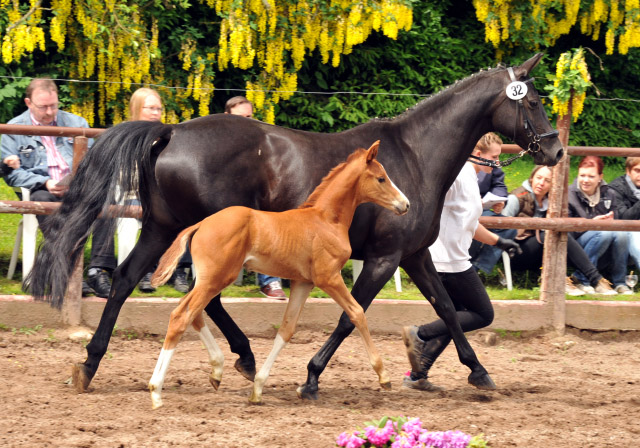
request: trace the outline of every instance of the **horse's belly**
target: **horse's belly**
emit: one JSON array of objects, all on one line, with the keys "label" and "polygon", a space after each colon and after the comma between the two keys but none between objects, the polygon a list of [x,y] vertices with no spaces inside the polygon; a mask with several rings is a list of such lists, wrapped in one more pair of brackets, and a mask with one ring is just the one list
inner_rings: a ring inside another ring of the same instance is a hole
[{"label": "horse's belly", "polygon": [[288,260],[277,260],[271,257],[262,256],[258,254],[250,253],[245,257],[244,264],[245,269],[270,276],[298,280],[305,280],[310,281],[310,273],[302,270],[300,265],[291,264],[287,263]]}]

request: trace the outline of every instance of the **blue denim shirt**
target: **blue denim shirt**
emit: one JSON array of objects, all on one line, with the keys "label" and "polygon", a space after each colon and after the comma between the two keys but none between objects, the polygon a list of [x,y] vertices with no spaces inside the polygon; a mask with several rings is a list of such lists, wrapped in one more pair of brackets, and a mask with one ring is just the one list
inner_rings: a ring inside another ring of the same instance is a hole
[{"label": "blue denim shirt", "polygon": [[[0,141],[1,153],[1,161],[11,155],[18,155],[20,159],[20,168],[12,171],[5,176],[6,183],[13,187],[24,187],[33,191],[39,188],[49,180],[47,157],[46,149],[40,136],[28,135],[13,135],[3,134]],[[63,127],[89,127],[87,121],[82,117],[63,111],[57,111],[57,125]],[[73,157],[73,137],[56,137],[56,148],[71,168]],[[29,109],[23,113],[9,121],[7,124],[32,125]],[[90,138],[89,146],[94,142]]]}]

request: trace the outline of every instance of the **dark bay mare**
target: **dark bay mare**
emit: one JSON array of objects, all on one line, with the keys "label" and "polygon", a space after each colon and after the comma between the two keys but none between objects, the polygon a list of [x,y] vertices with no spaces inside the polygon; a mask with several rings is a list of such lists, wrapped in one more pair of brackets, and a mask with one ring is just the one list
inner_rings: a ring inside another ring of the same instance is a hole
[{"label": "dark bay mare", "polygon": [[[83,159],[59,210],[49,218],[48,237],[38,254],[30,281],[31,294],[61,307],[70,274],[99,213],[117,199],[115,191],[133,191],[139,195],[144,212],[141,236],[130,256],[114,271],[112,288],[95,335],[87,346],[87,361],[74,366],[74,383],[78,391],[85,391],[95,374],[106,349],[120,309],[143,275],[150,271],[181,230],[228,206],[240,205],[261,210],[282,211],[300,206],[330,169],[345,159],[355,147],[367,147],[372,141],[381,140],[380,161],[413,206],[403,218],[372,204],[362,204],[356,211],[349,233],[353,259],[363,259],[363,269],[351,293],[364,310],[401,265],[449,328],[461,362],[470,368],[469,383],[479,388],[496,388],[492,380],[473,352],[457,320],[454,307],[436,273],[427,248],[436,240],[444,197],[480,137],[488,131],[498,131],[531,152],[536,164],[556,165],[564,150],[549,122],[529,75],[542,56],[538,54],[516,68],[500,67],[477,73],[424,100],[395,119],[374,120],[341,133],[323,134],[287,129],[232,115],[211,115],[175,125],[147,122],[125,122],[106,131]],[[235,365],[248,378],[255,376],[255,363],[248,339],[224,310],[217,295],[205,309],[230,343],[231,350],[240,356]],[[317,398],[318,379],[333,354],[354,327],[344,312],[333,334],[308,365],[308,379],[297,393],[304,398]],[[520,100],[509,99],[506,89],[516,80],[525,82],[529,92]]]}]

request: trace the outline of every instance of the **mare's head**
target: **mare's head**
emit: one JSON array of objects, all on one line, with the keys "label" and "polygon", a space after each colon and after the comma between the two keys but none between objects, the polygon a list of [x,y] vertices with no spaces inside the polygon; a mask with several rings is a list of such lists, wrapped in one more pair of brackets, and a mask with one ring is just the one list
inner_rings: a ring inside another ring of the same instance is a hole
[{"label": "mare's head", "polygon": [[380,142],[376,141],[369,149],[363,152],[363,158],[366,165],[358,181],[357,188],[360,202],[372,202],[391,210],[398,215],[403,215],[408,212],[410,204],[407,198],[396,186],[389,178],[383,166],[376,159]]},{"label": "mare's head", "polygon": [[502,90],[497,97],[493,107],[492,122],[494,128],[526,150],[530,152],[537,164],[552,166],[558,163],[564,154],[562,144],[558,138],[558,134],[551,125],[533,83],[533,79],[529,75],[542,57],[542,53],[538,53],[521,65],[503,70],[497,70],[491,75],[498,78]]}]

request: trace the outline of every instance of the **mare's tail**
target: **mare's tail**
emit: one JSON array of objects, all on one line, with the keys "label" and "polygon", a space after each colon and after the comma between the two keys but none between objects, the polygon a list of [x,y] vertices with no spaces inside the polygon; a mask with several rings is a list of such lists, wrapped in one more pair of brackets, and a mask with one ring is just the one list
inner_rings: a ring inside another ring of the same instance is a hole
[{"label": "mare's tail", "polygon": [[202,221],[194,225],[183,230],[176,238],[172,244],[162,256],[156,269],[151,279],[151,286],[156,287],[165,283],[169,280],[175,270],[180,259],[186,250],[187,246],[195,232],[200,228]]},{"label": "mare's tail", "polygon": [[[132,192],[139,198],[146,218],[150,204],[149,179],[153,179],[153,169],[152,156],[158,154],[166,145],[171,137],[172,126],[156,122],[124,122],[109,129],[99,137],[80,163],[59,209],[47,219],[43,230],[45,237],[35,261],[32,271],[25,281],[25,285],[36,300],[49,300],[53,307],[61,308],[70,275],[77,260],[83,253],[85,243],[91,231],[92,225],[99,215],[118,200],[120,195]],[[114,228],[116,219],[109,221]]]}]

